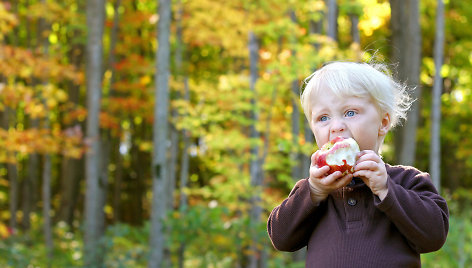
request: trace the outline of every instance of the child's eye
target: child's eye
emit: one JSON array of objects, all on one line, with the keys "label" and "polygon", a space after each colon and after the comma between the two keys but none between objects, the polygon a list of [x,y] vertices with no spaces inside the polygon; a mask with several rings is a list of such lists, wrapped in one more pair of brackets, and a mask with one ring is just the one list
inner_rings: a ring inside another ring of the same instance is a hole
[{"label": "child's eye", "polygon": [[328,116],[320,116],[318,120],[318,121],[323,122],[328,120]]},{"label": "child's eye", "polygon": [[351,117],[357,114],[355,113],[357,112],[350,110],[348,111],[344,114],[348,117]]}]

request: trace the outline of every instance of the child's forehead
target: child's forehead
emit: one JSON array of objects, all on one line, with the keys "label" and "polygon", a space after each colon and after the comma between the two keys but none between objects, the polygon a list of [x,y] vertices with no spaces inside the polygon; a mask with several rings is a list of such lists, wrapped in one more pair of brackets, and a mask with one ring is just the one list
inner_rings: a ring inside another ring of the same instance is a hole
[{"label": "child's forehead", "polygon": [[352,88],[332,88],[324,86],[325,87],[320,87],[313,90],[312,91],[310,95],[310,98],[312,102],[322,96],[325,97],[331,97],[336,98],[340,100],[344,100],[354,98],[358,98],[371,99],[370,93],[365,90],[361,90]]},{"label": "child's forehead", "polygon": [[323,91],[313,92],[310,99],[310,105],[312,109],[327,107],[341,105],[352,105],[367,104],[369,103],[377,106],[376,101],[368,94],[358,94],[343,92],[334,92],[330,90],[326,90],[328,91]]}]

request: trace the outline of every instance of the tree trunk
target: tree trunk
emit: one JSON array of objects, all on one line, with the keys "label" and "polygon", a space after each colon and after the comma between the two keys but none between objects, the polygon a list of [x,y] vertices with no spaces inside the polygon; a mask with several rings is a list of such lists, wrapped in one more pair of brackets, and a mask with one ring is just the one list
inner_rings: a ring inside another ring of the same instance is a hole
[{"label": "tree trunk", "polygon": [[338,8],[337,1],[335,0],[326,0],[327,2],[328,15],[327,32],[327,36],[333,39],[333,40],[337,42],[338,40],[338,25],[337,21],[338,13]]},{"label": "tree trunk", "polygon": [[123,158],[120,152],[120,139],[114,139],[115,144],[113,147],[114,161],[116,168],[114,172],[113,194],[113,219],[115,223],[120,222],[122,217],[121,212],[121,196],[122,192],[123,174]]},{"label": "tree trunk", "polygon": [[[17,164],[11,163],[6,163],[7,171],[7,175],[9,183],[9,211],[10,215],[9,226],[12,230],[17,230],[17,221],[16,216],[18,208],[18,196],[19,192],[18,173]],[[3,111],[2,126],[6,131],[8,131],[10,123],[11,108],[5,106],[5,110]]]},{"label": "tree trunk", "polygon": [[352,42],[355,43],[360,44],[360,35],[358,26],[359,20],[359,14],[353,13],[351,14],[349,14],[349,16],[351,23],[351,32]]},{"label": "tree trunk", "polygon": [[101,267],[103,260],[103,250],[100,241],[104,234],[104,217],[102,201],[106,188],[100,181],[101,153],[99,119],[102,84],[102,69],[103,45],[102,40],[104,29],[104,23],[105,5],[104,0],[88,0],[86,9],[88,34],[87,35],[87,61],[86,65],[87,79],[87,106],[88,110],[86,136],[88,147],[86,154],[86,188],[85,211],[84,256],[85,266]]},{"label": "tree trunk", "polygon": [[[176,33],[177,37],[175,57],[177,78],[182,79],[184,89],[183,96],[183,100],[188,103],[190,100],[190,93],[188,81],[188,78],[183,68],[183,63],[184,45],[182,37],[183,27],[182,29],[183,9],[182,1],[178,0],[177,3],[178,8],[175,18],[177,28]],[[184,127],[181,132],[182,142],[182,147],[180,169],[180,175],[179,182],[180,180],[179,211],[184,217],[187,212],[188,200],[186,189],[188,184],[189,166],[189,156],[188,152],[190,144],[190,132]],[[178,250],[178,267],[183,268],[185,261],[186,242],[181,242]]]},{"label": "tree trunk", "polygon": [[[145,191],[144,182],[145,178],[144,171],[145,167],[144,164],[147,163],[143,158],[143,153],[141,152],[137,143],[133,142],[130,150],[132,167],[134,167],[130,176],[131,182],[130,186],[131,192],[130,196],[131,200],[130,205],[132,209],[131,213],[132,215],[130,219],[132,223],[137,225],[141,225],[143,221],[143,199]],[[130,118],[131,125],[131,129],[130,131],[132,136],[131,140],[140,139],[145,140],[145,134],[142,125],[135,124]]]},{"label": "tree trunk", "polygon": [[[31,213],[37,201],[40,177],[38,174],[39,168],[39,155],[35,152],[33,152],[28,155],[27,165],[25,165],[26,173],[21,183],[21,188],[22,192],[21,199],[23,217],[22,218],[22,229],[26,231],[27,234],[31,226]],[[32,50],[39,46],[43,45],[43,38],[42,34],[45,29],[44,19],[40,18],[39,21],[39,26],[36,32],[36,35],[32,34],[35,32],[32,27],[35,21],[31,18],[26,18],[25,23],[27,29],[26,40],[28,48]],[[39,129],[39,119],[26,116],[25,120],[28,129]],[[32,79],[31,87],[34,88],[36,87],[41,83],[35,78]],[[35,90],[36,94],[39,91]],[[43,0],[40,2],[44,4]]]},{"label": "tree trunk", "polygon": [[441,183],[441,143],[440,138],[441,116],[441,106],[442,84],[441,69],[443,64],[444,36],[444,5],[443,0],[437,0],[436,19],[436,28],[434,50],[435,74],[434,79],[432,103],[432,117],[431,137],[430,160],[430,173],[434,184],[439,192],[440,191]]},{"label": "tree trunk", "polygon": [[159,17],[158,28],[158,47],[156,57],[156,75],[155,102],[154,113],[153,136],[153,148],[151,172],[152,176],[152,197],[150,241],[150,256],[148,268],[159,267],[163,265],[165,245],[166,240],[163,223],[166,215],[167,185],[167,161],[166,157],[168,138],[167,140],[168,128],[169,72],[170,58],[170,32],[171,10],[171,0],[159,0],[159,4],[158,13]]},{"label": "tree trunk", "polygon": [[[74,213],[78,200],[80,189],[80,182],[84,177],[85,162],[84,157],[76,159],[65,156],[61,157],[61,176],[60,174],[61,187],[60,206],[58,215],[58,220],[66,222],[72,229],[73,226],[73,221]],[[76,69],[81,69],[84,58],[84,45],[79,43],[72,45],[68,55],[71,63]],[[81,105],[80,91],[80,87],[71,81],[68,81],[66,86],[68,91],[69,101],[76,107]],[[74,132],[82,132],[84,128],[84,124],[76,120],[75,120],[64,127]],[[69,31],[68,36],[70,41],[80,34],[79,30]],[[85,6],[83,1],[78,2],[78,12],[85,12]]]},{"label": "tree trunk", "polygon": [[[190,132],[186,129],[182,129],[182,141],[183,145],[181,158],[180,177],[180,198],[179,207],[180,213],[185,214],[187,210],[188,204],[188,198],[186,193],[186,189],[188,184],[189,170],[189,156],[188,152],[190,145]],[[181,242],[179,249],[179,268],[183,268],[185,254],[185,242]],[[190,101],[189,87],[188,82],[187,76],[184,80],[184,100],[188,102]]]},{"label": "tree trunk", "polygon": [[419,117],[419,113],[421,94],[421,88],[419,83],[419,79],[421,62],[421,31],[419,21],[419,0],[407,0],[403,1],[395,0],[390,0],[391,10],[391,21],[393,50],[392,55],[393,61],[398,63],[397,77],[401,82],[405,82],[410,88],[415,88],[412,97],[417,100],[413,104],[408,114],[408,119],[403,126],[395,131],[396,162],[406,165],[413,165],[415,160],[416,144],[416,136]]},{"label": "tree trunk", "polygon": [[[178,10],[176,14],[177,37],[175,57],[176,67],[176,72],[179,78],[182,79],[184,92],[182,97],[185,102],[190,102],[190,91],[188,82],[188,78],[185,74],[183,67],[183,63],[184,45],[182,37],[183,27],[182,29],[183,7],[181,0],[177,1]],[[187,186],[188,179],[189,165],[189,159],[188,150],[190,143],[190,133],[186,128],[182,128],[182,151],[180,169],[180,199],[179,204],[181,210],[185,211],[187,203],[187,196],[184,191]]]},{"label": "tree trunk", "polygon": [[[310,20],[309,23],[309,33],[312,34],[322,34],[323,30],[323,20],[324,19],[320,18],[317,20]],[[320,46],[320,43],[318,42],[313,42],[313,47],[314,45],[315,50],[319,50]],[[324,12],[320,15],[324,17]]]},{"label": "tree trunk", "polygon": [[[175,204],[174,194],[175,190],[176,176],[176,170],[178,157],[179,147],[179,132],[175,127],[173,123],[169,123],[170,141],[170,145],[168,165],[168,181],[167,190],[168,194],[167,199],[167,209],[172,210]],[[171,113],[173,118],[177,118],[177,111],[173,110]]]},{"label": "tree trunk", "polygon": [[[303,174],[303,163],[304,155],[300,153],[300,142],[299,138],[300,134],[300,120],[299,97],[300,93],[299,92],[300,88],[299,84],[299,80],[297,76],[297,70],[296,65],[294,62],[292,71],[295,77],[291,84],[291,88],[292,94],[291,93],[292,111],[291,117],[292,133],[292,138],[293,148],[290,156],[293,163],[291,175],[293,180],[297,181],[302,178]],[[296,262],[305,260],[306,256],[306,249],[303,248],[293,253],[293,260]],[[291,10],[290,14],[291,20],[294,25],[297,25],[297,20],[295,12]],[[294,48],[297,42],[296,36],[292,36],[292,40],[291,42]],[[293,60],[296,60],[296,55],[297,51],[293,48],[292,53]]]},{"label": "tree trunk", "polygon": [[[111,161],[114,161],[115,167],[114,173],[112,177],[113,179],[113,195],[112,199],[113,215],[113,222],[120,222],[120,203],[122,176],[122,158],[120,154],[120,139],[111,135],[111,130],[107,130],[107,135],[110,139],[110,144],[107,152],[110,156]],[[110,90],[109,97],[114,97],[116,94],[114,85],[116,80],[116,55],[115,51],[118,38],[119,26],[120,19],[119,10],[122,0],[115,0],[113,6],[114,14],[112,27],[110,31],[110,39],[107,69],[110,70]]]},{"label": "tree trunk", "polygon": [[[28,157],[27,166],[27,173],[22,183],[22,210],[23,214],[22,223],[22,228],[26,231],[30,229],[31,225],[31,213],[35,203],[34,198],[38,189],[33,186],[35,180],[37,183],[40,179],[39,175],[38,177],[39,163],[38,154],[34,153],[30,153]],[[37,126],[36,126],[32,128],[37,128]]]},{"label": "tree trunk", "polygon": [[19,192],[18,177],[18,171],[17,166],[16,164],[8,163],[7,166],[7,170],[8,178],[10,186],[9,197],[9,207],[10,217],[9,226],[12,230],[16,230],[17,226],[17,221],[16,216],[18,208],[18,196]]},{"label": "tree trunk", "polygon": [[52,164],[51,161],[51,157],[49,154],[45,154],[43,161],[43,183],[42,187],[43,209],[43,216],[44,224],[43,228],[44,232],[46,248],[48,260],[49,264],[53,257],[53,236],[52,232],[51,211],[51,169]]},{"label": "tree trunk", "polygon": [[68,157],[63,156],[61,164],[61,184],[60,188],[61,194],[61,202],[59,210],[58,220],[66,222],[71,229],[73,227],[74,213],[77,201],[79,194],[80,186],[80,178],[83,178],[84,174],[83,169],[84,163],[83,159],[76,159]]},{"label": "tree trunk", "polygon": [[[299,152],[299,145],[300,123],[299,96],[299,82],[297,78],[297,71],[296,64],[293,64],[294,68],[292,70],[293,74],[295,78],[291,81],[291,87],[292,95],[291,93],[292,111],[291,117],[292,133],[292,137],[293,149],[291,154],[291,158],[294,163],[292,167],[292,178],[295,180],[299,180],[302,174],[301,167],[301,161],[300,163],[301,156]],[[294,25],[297,25],[297,21],[296,16],[294,11],[291,11],[290,14],[291,20]],[[292,49],[292,55],[295,60],[297,51],[294,49]],[[294,35],[291,42],[295,47],[296,41],[296,37]]]},{"label": "tree trunk", "polygon": [[[259,115],[256,108],[256,99],[257,95],[255,86],[258,78],[259,50],[259,46],[257,38],[254,32],[249,32],[249,47],[250,69],[250,88],[253,93],[253,98],[251,99],[252,109],[252,113],[251,117],[253,122],[250,128],[250,135],[251,139],[260,139],[261,134],[259,132],[256,127],[257,122],[259,122]],[[248,267],[253,268],[259,267],[259,264],[261,260],[262,252],[258,247],[259,242],[257,225],[260,221],[260,218],[262,214],[262,209],[260,205],[261,198],[259,194],[255,194],[251,197],[250,204],[250,223],[252,242],[250,249],[251,254],[249,257],[249,263]],[[262,187],[263,181],[262,166],[263,164],[259,146],[253,144],[251,150],[250,173],[250,184],[252,189],[257,189]]]},{"label": "tree trunk", "polygon": [[[43,227],[45,240],[46,250],[48,260],[47,263],[49,268],[51,266],[51,262],[53,258],[53,234],[52,230],[51,209],[51,195],[52,167],[51,155],[48,153],[46,153],[43,158],[43,170],[42,176],[43,182],[42,189],[43,211],[43,217],[44,225]],[[49,54],[49,39],[42,33],[47,30],[49,26],[44,19],[40,19],[39,26],[39,39],[42,44],[45,57]],[[50,112],[46,111],[46,116],[44,119],[44,124],[43,128],[50,131],[49,113]],[[43,103],[44,107],[47,107],[46,101],[43,97]],[[45,0],[40,0],[43,5],[47,2]],[[46,85],[49,81],[43,81],[43,84]]]}]

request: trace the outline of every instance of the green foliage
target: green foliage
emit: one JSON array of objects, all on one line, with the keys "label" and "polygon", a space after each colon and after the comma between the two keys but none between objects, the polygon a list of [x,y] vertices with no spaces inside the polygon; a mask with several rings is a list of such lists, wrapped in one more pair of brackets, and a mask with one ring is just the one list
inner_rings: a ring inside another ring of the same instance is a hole
[{"label": "green foliage", "polygon": [[[258,234],[258,242],[268,255],[268,267],[275,268],[299,268],[304,267],[304,262],[294,263],[292,259],[292,254],[275,251],[270,244],[265,228],[265,222],[251,224],[248,220],[248,214],[232,215],[230,209],[220,206],[216,201],[212,201],[206,206],[200,205],[189,207],[187,211],[172,212],[165,224],[169,235],[167,242],[172,256],[172,267],[177,267],[179,250],[184,249],[185,267],[234,267],[245,263],[244,254],[253,239],[249,235],[254,228]],[[68,227],[62,222],[54,227],[54,258],[49,260],[44,246],[40,218],[35,219],[32,230],[28,233],[18,233],[0,241],[0,267],[26,267],[30,265],[39,266],[48,263],[53,267],[82,267],[82,240],[81,231],[70,232]],[[422,266],[427,267],[470,267],[472,263],[472,220],[469,215],[472,204],[472,195],[470,191],[462,190],[448,197],[448,202],[450,209],[450,225],[448,238],[444,246],[438,251],[422,255]],[[148,223],[141,227],[124,224],[116,224],[108,227],[102,244],[105,249],[105,267],[147,267],[149,227]]]},{"label": "green foliage", "polygon": [[472,191],[464,189],[459,189],[452,195],[451,195],[448,203],[450,211],[449,233],[445,244],[439,251],[422,255],[422,263],[424,267],[470,267],[472,264],[472,219],[470,216],[470,211],[472,208]]},{"label": "green foliage", "polygon": [[124,224],[116,224],[108,228],[104,240],[106,256],[105,261],[105,267],[112,267],[120,268],[131,267],[147,267],[147,259],[149,252],[148,240],[149,234],[149,228],[148,224],[143,227],[134,227]]},{"label": "green foliage", "polygon": [[54,229],[54,244],[53,257],[51,260],[47,255],[47,251],[44,245],[44,234],[41,223],[40,218],[36,218],[32,223],[33,226],[29,232],[18,231],[14,234],[5,239],[0,240],[0,267],[27,267],[31,265],[36,266],[42,266],[49,263],[52,267],[80,267],[82,264],[81,260],[82,256],[82,248],[83,244],[80,232],[70,232],[68,227],[63,223],[56,225]]},{"label": "green foliage", "polygon": [[452,216],[450,220],[450,231],[446,243],[443,248],[436,252],[426,254],[422,256],[422,264],[426,267],[470,267],[472,264],[472,221],[470,217],[460,216]]},{"label": "green foliage", "polygon": [[[234,267],[238,263],[245,267],[245,256],[252,253],[248,251],[254,237],[249,235],[255,233],[258,240],[259,247],[264,249],[269,256],[269,267],[303,267],[303,263],[295,264],[291,262],[291,255],[287,253],[275,252],[268,239],[265,227],[265,222],[250,223],[247,213],[239,215],[231,215],[229,209],[220,206],[213,200],[206,206],[199,205],[190,207],[186,211],[172,212],[165,224],[168,235],[167,243],[172,257],[171,262],[171,267],[177,267],[179,252],[183,245],[184,253],[184,267]],[[54,227],[54,252],[53,259],[48,259],[46,250],[43,244],[44,238],[40,218],[36,218],[29,233],[19,232],[5,239],[0,240],[0,266],[7,268],[49,265],[53,267],[83,267],[83,239],[80,231],[71,232],[66,224],[60,223]],[[104,247],[104,267],[114,267],[118,268],[131,267],[146,267],[149,250],[149,224],[139,227],[124,224],[117,224],[107,227],[106,233],[100,244]]]}]

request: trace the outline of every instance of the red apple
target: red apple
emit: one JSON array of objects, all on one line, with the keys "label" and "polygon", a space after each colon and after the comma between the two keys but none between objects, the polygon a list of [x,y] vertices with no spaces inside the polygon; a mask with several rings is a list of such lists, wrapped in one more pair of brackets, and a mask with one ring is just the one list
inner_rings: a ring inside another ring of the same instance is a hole
[{"label": "red apple", "polygon": [[327,143],[323,145],[321,149],[315,152],[314,159],[315,163],[318,167],[329,166],[330,168],[327,174],[331,174],[337,171],[341,171],[344,175],[350,173],[354,172],[353,168],[355,164],[356,160],[356,156],[360,151],[359,147],[356,141],[352,138],[336,137]]}]

